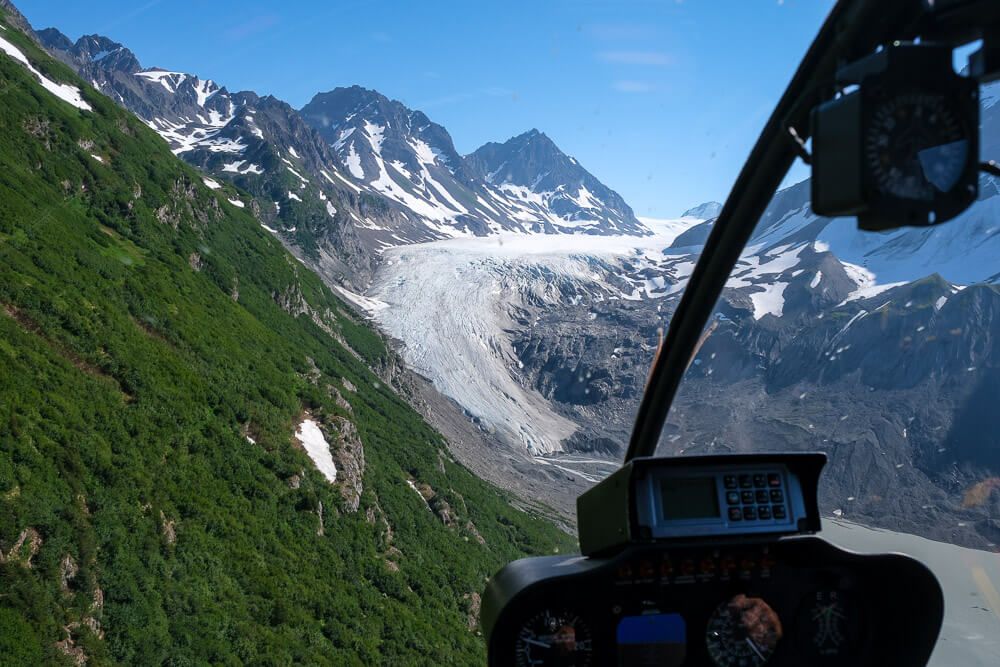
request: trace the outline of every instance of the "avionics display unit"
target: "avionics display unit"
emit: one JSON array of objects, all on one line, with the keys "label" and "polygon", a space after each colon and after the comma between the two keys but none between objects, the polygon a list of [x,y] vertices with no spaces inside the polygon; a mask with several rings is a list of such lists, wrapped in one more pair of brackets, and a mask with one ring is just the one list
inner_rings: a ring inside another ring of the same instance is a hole
[{"label": "avionics display unit", "polygon": [[825,462],[824,454],[776,455],[763,454],[720,457],[635,458],[577,499],[581,550],[584,555],[606,554],[632,543],[712,537],[717,538],[811,533],[820,530],[819,512],[815,500],[819,474]]}]

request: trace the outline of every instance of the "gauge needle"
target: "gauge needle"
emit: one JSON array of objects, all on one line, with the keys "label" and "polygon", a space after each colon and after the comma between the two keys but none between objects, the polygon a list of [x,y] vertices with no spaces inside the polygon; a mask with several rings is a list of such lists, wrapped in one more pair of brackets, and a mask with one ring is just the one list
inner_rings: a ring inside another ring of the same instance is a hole
[{"label": "gauge needle", "polygon": [[535,645],[547,649],[551,648],[551,644],[537,640],[528,638],[521,638],[525,643]]},{"label": "gauge needle", "polygon": [[751,648],[761,661],[766,661],[766,659],[757,646],[748,636],[745,639],[746,642]]}]

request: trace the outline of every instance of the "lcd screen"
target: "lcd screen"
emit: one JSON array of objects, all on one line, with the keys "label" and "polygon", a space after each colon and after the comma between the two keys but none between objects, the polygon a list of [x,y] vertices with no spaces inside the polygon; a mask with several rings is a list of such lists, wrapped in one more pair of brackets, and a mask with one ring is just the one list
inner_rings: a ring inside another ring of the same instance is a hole
[{"label": "lcd screen", "polygon": [[660,484],[661,507],[664,520],[682,520],[718,518],[720,514],[715,477],[698,477],[696,478],[672,478],[662,480]]},{"label": "lcd screen", "polygon": [[686,624],[684,618],[678,614],[661,614],[656,613],[637,616],[627,616],[622,619],[617,627],[618,663],[619,667],[641,667],[652,665],[659,667],[679,667],[685,663],[686,655]]}]

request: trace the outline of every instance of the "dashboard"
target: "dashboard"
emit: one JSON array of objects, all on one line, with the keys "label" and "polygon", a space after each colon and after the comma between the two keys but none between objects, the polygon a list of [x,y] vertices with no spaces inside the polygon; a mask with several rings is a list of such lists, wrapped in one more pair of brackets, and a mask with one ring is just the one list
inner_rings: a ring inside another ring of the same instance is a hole
[{"label": "dashboard", "polygon": [[577,499],[581,555],[532,558],[511,562],[488,582],[481,611],[490,665],[525,667],[701,667],[925,665],[934,647],[943,617],[943,595],[935,576],[921,563],[903,554],[857,554],[839,548],[814,535],[822,528],[816,498],[825,454],[754,454],[673,458],[635,458]]},{"label": "dashboard", "polygon": [[924,665],[931,654],[943,614],[943,598],[936,580],[921,563],[901,555],[861,555],[844,551],[817,537],[806,536],[753,544],[633,546],[613,558],[555,557],[528,559],[512,563],[491,581],[482,613],[491,665],[582,667],[604,665],[676,667],[743,667],[801,665],[833,666]]}]

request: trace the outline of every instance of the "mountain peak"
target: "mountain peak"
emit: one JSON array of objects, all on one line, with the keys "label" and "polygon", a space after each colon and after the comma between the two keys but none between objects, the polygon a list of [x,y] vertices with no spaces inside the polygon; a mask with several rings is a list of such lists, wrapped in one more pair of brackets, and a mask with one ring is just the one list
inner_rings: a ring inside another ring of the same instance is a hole
[{"label": "mountain peak", "polygon": [[464,158],[466,162],[481,180],[511,196],[529,200],[541,196],[547,203],[547,207],[563,222],[585,227],[592,225],[587,233],[606,233],[610,231],[642,235],[649,233],[635,217],[632,211],[620,196],[602,183],[579,164],[576,159],[565,154],[547,135],[535,127],[502,143],[489,142]]},{"label": "mountain peak", "polygon": [[[75,43],[63,33],[54,28],[46,28],[36,33],[37,38],[44,48],[60,59],[78,69],[97,68],[103,71],[118,71],[133,73],[140,70],[141,66],[135,54],[120,43],[102,35],[94,34],[81,36]],[[93,79],[92,75],[87,78]]]},{"label": "mountain peak", "polygon": [[718,202],[714,201],[708,201],[685,211],[681,217],[688,217],[697,218],[703,220],[707,220],[717,218],[721,211],[723,205]]},{"label": "mountain peak", "polygon": [[38,38],[27,19],[23,16],[14,4],[8,0],[0,0],[0,11],[2,11],[6,22],[21,31],[32,40],[38,41]]},{"label": "mountain peak", "polygon": [[67,51],[73,49],[73,41],[60,31],[52,26],[35,32],[36,36],[45,47],[50,50]]},{"label": "mountain peak", "polygon": [[502,145],[535,145],[544,146],[562,152],[548,135],[536,128],[534,128],[513,137]]}]

